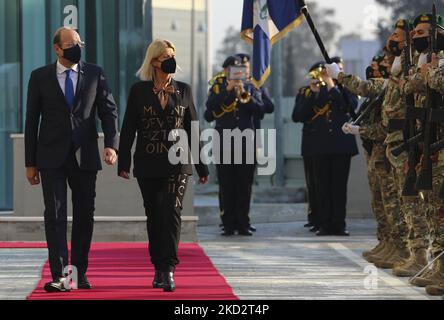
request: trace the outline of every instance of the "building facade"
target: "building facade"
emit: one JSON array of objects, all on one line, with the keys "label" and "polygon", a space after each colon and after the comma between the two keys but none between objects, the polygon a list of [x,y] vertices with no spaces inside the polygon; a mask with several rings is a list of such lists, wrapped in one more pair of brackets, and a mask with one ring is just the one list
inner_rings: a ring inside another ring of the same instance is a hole
[{"label": "building facade", "polygon": [[151,0],[0,0],[0,211],[13,210],[13,166],[25,166],[21,163],[13,163],[12,141],[9,135],[23,132],[26,110],[26,99],[29,76],[33,69],[55,62],[56,58],[52,46],[53,33],[62,25],[77,28],[86,46],[83,57],[85,61],[101,65],[104,69],[111,88],[119,107],[119,114],[123,115],[130,86],[137,81],[135,74],[142,62],[147,45],[152,41],[152,13]]},{"label": "building facade", "polygon": [[210,60],[209,55],[209,27],[209,0],[152,0],[153,35],[153,39],[159,38],[171,40],[176,46],[177,52],[177,59],[180,69],[175,78],[180,81],[184,81],[190,84],[194,90],[194,95],[196,107],[202,120],[205,107],[205,102],[207,94],[207,82],[210,76],[209,71]]}]

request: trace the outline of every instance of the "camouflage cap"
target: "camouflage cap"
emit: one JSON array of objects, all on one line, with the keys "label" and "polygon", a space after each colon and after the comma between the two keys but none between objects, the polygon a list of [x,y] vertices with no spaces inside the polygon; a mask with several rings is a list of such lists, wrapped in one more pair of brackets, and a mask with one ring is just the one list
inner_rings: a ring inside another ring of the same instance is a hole
[{"label": "camouflage cap", "polygon": [[[421,14],[414,19],[414,27],[418,27],[417,26],[422,23],[426,23],[430,24],[433,18],[432,14]],[[444,19],[442,16],[438,15],[437,18],[437,26],[442,29],[444,29]]]}]

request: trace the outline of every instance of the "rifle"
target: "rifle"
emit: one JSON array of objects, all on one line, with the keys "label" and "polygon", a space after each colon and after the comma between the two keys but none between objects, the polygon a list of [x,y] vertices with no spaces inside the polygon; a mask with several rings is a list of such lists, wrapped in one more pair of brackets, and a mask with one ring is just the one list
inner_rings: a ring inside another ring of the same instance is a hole
[{"label": "rifle", "polygon": [[376,98],[366,100],[361,107],[362,112],[360,112],[358,116],[352,123],[350,124],[359,126],[363,121],[367,119],[374,108],[381,104],[384,98],[386,91],[387,90],[383,90]]},{"label": "rifle", "polygon": [[[437,108],[439,95],[438,93],[427,86],[427,92],[426,115],[425,121],[423,121],[424,142],[423,153],[421,164],[421,169],[416,182],[416,190],[420,191],[425,190],[433,190],[432,173],[431,145],[436,137],[436,122],[433,121],[433,110]],[[436,46],[437,40],[437,12],[436,5],[433,3],[432,12],[432,17],[429,48],[428,59],[428,63],[430,63],[432,58],[432,54],[437,52]]]},{"label": "rifle", "polygon": [[[418,192],[415,188],[415,184],[417,179],[416,166],[419,160],[419,149],[417,144],[409,144],[408,149],[408,170],[402,194],[404,196],[417,196]],[[404,50],[404,56],[403,73],[405,77],[408,77],[410,68],[412,67],[412,49],[410,35],[410,24],[407,20],[404,28],[406,35],[406,46]],[[416,120],[413,118],[406,118],[404,133],[404,140],[408,141],[410,137],[416,137]],[[405,97],[406,111],[414,107],[415,103],[414,94],[410,94]]]}]

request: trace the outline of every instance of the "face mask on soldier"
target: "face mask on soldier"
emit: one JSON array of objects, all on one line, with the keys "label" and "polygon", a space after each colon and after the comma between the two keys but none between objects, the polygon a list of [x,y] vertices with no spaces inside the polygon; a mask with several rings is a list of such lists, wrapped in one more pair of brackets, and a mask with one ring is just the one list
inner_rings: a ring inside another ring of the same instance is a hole
[{"label": "face mask on soldier", "polygon": [[374,78],[374,71],[372,67],[373,66],[368,66],[366,70],[366,76],[367,80]]},{"label": "face mask on soldier", "polygon": [[428,49],[429,45],[429,38],[427,37],[421,37],[419,38],[414,38],[413,40],[413,44],[418,53],[422,53],[426,51]]},{"label": "face mask on soldier", "polygon": [[380,65],[379,66],[379,71],[382,77],[384,78],[388,78],[390,74],[388,68],[386,66]]},{"label": "face mask on soldier", "polygon": [[394,41],[395,40],[390,40],[387,48],[393,55],[397,57],[401,55],[402,54],[402,50],[398,48],[400,47],[399,46],[400,42]]}]

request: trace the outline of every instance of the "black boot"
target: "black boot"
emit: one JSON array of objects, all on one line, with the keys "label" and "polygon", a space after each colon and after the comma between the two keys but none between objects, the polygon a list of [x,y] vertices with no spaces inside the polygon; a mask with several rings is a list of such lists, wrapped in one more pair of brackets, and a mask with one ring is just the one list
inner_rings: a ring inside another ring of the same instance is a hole
[{"label": "black boot", "polygon": [[154,289],[164,288],[163,287],[163,282],[162,273],[156,269],[154,279],[152,285]]},{"label": "black boot", "polygon": [[174,292],[175,290],[174,273],[172,272],[166,271],[168,272],[162,272],[163,286],[164,293],[165,292]]}]

